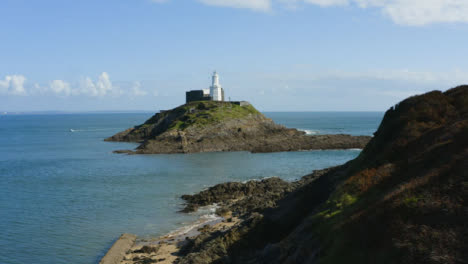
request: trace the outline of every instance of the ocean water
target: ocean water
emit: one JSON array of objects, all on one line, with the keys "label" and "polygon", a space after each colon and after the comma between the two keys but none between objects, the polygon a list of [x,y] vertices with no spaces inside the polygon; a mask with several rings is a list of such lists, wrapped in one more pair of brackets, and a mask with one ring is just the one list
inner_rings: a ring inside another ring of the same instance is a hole
[{"label": "ocean water", "polygon": [[[315,170],[344,163],[358,155],[360,150],[340,150],[253,154],[245,152],[225,153],[208,153],[181,155],[113,155],[112,150],[136,148],[137,144],[104,142],[103,139],[131,126],[140,124],[153,114],[134,114],[93,114],[0,116],[0,249],[0,264],[37,263],[97,263],[118,236],[126,232],[148,237],[162,235],[195,221],[201,215],[177,213],[182,207],[181,195],[194,193],[215,184],[227,181],[241,181],[277,176],[287,180],[294,180]],[[269,117],[286,126],[302,129],[308,133],[342,133],[371,135],[380,123],[383,113],[265,113]]]},{"label": "ocean water", "polygon": [[274,112],[265,114],[276,122],[292,128],[297,128],[304,131],[309,135],[322,134],[340,134],[363,135],[367,135],[371,136],[376,130],[384,114],[380,112],[293,112]]}]

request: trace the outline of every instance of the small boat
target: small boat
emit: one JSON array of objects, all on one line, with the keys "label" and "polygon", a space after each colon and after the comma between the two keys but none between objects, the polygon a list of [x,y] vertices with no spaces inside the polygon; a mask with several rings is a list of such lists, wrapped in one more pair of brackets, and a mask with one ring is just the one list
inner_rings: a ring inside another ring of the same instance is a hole
[{"label": "small boat", "polygon": [[75,130],[71,129],[70,128],[70,132],[75,132]]}]

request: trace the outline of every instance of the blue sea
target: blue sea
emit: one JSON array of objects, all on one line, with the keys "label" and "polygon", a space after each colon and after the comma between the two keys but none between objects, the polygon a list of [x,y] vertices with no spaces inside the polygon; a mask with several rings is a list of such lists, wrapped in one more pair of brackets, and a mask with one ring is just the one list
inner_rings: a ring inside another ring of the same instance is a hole
[{"label": "blue sea", "polygon": [[[97,263],[116,239],[123,233],[133,233],[143,237],[160,236],[196,221],[201,215],[177,213],[183,205],[180,195],[194,193],[218,183],[229,181],[243,181],[277,176],[289,181],[293,181],[315,170],[341,164],[358,156],[361,150],[333,150],[256,154],[244,152],[161,155],[113,155],[112,150],[136,148],[137,144],[104,142],[103,139],[134,125],[140,124],[150,117],[151,113],[123,114],[10,115],[0,116],[0,263],[5,264]],[[309,134],[346,133],[356,135],[373,135],[384,114],[380,112],[278,112],[265,114],[275,121],[288,127],[302,129]]]}]

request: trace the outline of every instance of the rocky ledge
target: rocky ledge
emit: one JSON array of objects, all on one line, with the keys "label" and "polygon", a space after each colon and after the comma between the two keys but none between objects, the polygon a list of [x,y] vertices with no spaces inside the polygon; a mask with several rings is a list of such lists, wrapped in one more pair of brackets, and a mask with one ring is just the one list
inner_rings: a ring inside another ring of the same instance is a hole
[{"label": "rocky ledge", "polygon": [[276,124],[270,119],[266,117],[249,104],[240,105],[229,102],[202,101],[189,103],[168,111],[162,111],[153,116],[143,124],[126,130],[106,139],[106,141],[137,142],[142,143],[135,151],[121,150],[115,152],[119,153],[140,154],[185,153],[235,151],[266,152],[296,151],[318,149],[338,149],[363,148],[372,137],[366,136],[336,135],[322,135],[308,136],[303,132]]}]

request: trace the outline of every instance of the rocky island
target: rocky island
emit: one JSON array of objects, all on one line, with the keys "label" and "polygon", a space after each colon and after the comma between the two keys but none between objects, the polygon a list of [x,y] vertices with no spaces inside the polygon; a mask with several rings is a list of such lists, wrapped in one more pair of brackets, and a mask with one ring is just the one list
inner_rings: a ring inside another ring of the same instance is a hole
[{"label": "rocky island", "polygon": [[106,141],[137,142],[142,144],[134,151],[115,151],[119,153],[150,154],[173,153],[187,153],[233,151],[268,152],[293,151],[319,149],[336,149],[363,148],[372,137],[366,136],[336,135],[319,135],[309,136],[304,132],[278,125],[258,111],[250,104],[246,102],[200,101],[194,101],[168,111],[162,111],[156,114],[143,124],[126,130],[106,139]]},{"label": "rocky island", "polygon": [[139,242],[125,253],[120,263],[435,263],[467,263],[468,226],[468,86],[462,86],[443,92],[436,91],[406,99],[387,111],[375,136],[356,159],[340,166],[314,172],[295,182],[286,182],[277,178],[241,183],[226,183],[214,186],[197,194],[182,196],[187,203],[184,211],[189,212],[214,203],[218,204],[217,214],[223,217],[222,222],[204,225],[196,234],[188,234],[180,239],[166,238],[151,242]]}]

